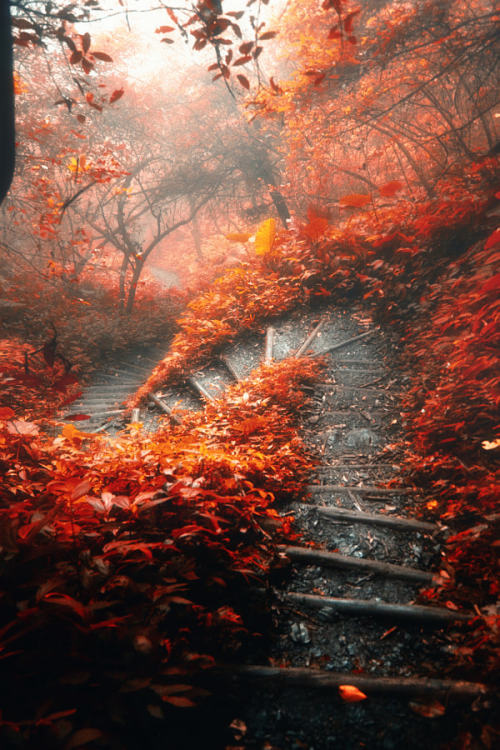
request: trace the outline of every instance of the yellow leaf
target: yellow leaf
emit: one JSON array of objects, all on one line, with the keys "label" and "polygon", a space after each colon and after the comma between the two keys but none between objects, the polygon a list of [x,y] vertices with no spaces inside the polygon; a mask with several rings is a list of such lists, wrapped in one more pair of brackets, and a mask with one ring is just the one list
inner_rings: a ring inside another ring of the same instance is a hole
[{"label": "yellow leaf", "polygon": [[260,224],[257,230],[255,238],[255,249],[256,255],[265,256],[271,249],[274,241],[276,230],[276,224],[274,218],[269,218]]},{"label": "yellow leaf", "polygon": [[243,243],[247,242],[251,235],[250,233],[230,233],[225,235],[225,238],[231,241],[235,242],[239,242]]},{"label": "yellow leaf", "polygon": [[367,698],[366,694],[365,694],[356,687],[352,685],[340,685],[338,689],[341,698],[346,702],[358,702],[366,699]]},{"label": "yellow leaf", "polygon": [[82,432],[75,427],[73,423],[68,423],[63,426],[62,431],[62,435],[66,438],[72,439],[77,438],[81,438],[85,436]]},{"label": "yellow leaf", "polygon": [[500,439],[495,439],[491,441],[486,440],[482,442],[482,446],[484,450],[493,450],[499,447],[500,447]]}]

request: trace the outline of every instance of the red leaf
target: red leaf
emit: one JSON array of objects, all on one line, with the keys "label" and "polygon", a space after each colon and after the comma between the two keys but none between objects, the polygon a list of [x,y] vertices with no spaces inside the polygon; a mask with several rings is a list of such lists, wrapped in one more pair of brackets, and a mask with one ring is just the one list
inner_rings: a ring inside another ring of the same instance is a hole
[{"label": "red leaf", "polygon": [[239,82],[245,89],[249,89],[250,88],[250,84],[248,80],[245,76],[244,76],[238,73],[237,78]]},{"label": "red leaf", "polygon": [[84,58],[83,58],[81,63],[84,70],[86,74],[89,74],[91,70],[92,70],[94,66],[93,65],[88,59]]},{"label": "red leaf", "polygon": [[252,60],[252,59],[251,55],[246,55],[236,59],[233,63],[233,66],[243,65]]},{"label": "red leaf", "polygon": [[107,53],[99,52],[92,52],[93,57],[100,60],[108,62],[113,62],[113,58],[109,55]]},{"label": "red leaf", "polygon": [[124,93],[124,89],[122,88],[123,89],[118,89],[114,91],[110,97],[109,101],[111,105],[113,103],[122,97]]},{"label": "red leaf", "polygon": [[81,482],[75,486],[71,494],[71,500],[75,500],[79,498],[88,493],[91,488],[90,480],[86,479]]},{"label": "red leaf", "polygon": [[77,116],[77,120],[81,123],[83,124],[86,120],[85,116],[81,114],[78,114]]},{"label": "red leaf", "polygon": [[397,180],[393,180],[380,187],[379,190],[380,194],[385,197],[392,197],[396,192],[400,191],[403,187],[403,183]]},{"label": "red leaf", "polygon": [[341,197],[338,204],[342,207],[361,207],[366,205],[371,202],[371,196],[368,194],[362,194],[354,193]]},{"label": "red leaf", "polygon": [[169,26],[159,26],[155,31],[155,33],[166,33],[170,32],[175,31],[175,27]]},{"label": "red leaf", "polygon": [[10,419],[15,416],[15,413],[12,408],[8,407],[0,407],[0,420],[6,420]]},{"label": "red leaf", "polygon": [[239,50],[242,55],[248,55],[255,43],[251,42],[245,42],[239,46]]},{"label": "red leaf", "polygon": [[275,31],[269,31],[259,36],[259,41],[266,40],[274,38],[277,34],[279,32]]},{"label": "red leaf", "polygon": [[83,604],[67,594],[61,593],[47,593],[41,601],[43,601],[69,608],[75,612],[82,620],[86,615],[86,609]]},{"label": "red leaf", "polygon": [[82,52],[78,50],[75,50],[71,55],[69,61],[71,65],[77,64],[82,60],[83,56]]},{"label": "red leaf", "polygon": [[72,750],[83,746],[94,740],[101,738],[103,734],[101,730],[94,728],[85,728],[79,730],[74,733],[64,747],[64,750]]},{"label": "red leaf", "polygon": [[163,696],[161,699],[177,707],[184,708],[192,707],[196,705],[193,701],[183,696]]},{"label": "red leaf", "polygon": [[489,249],[500,243],[500,228],[497,228],[489,237],[486,242],[484,246],[485,249]]},{"label": "red leaf", "polygon": [[82,46],[84,53],[87,53],[90,48],[91,40],[90,34],[87,32],[81,37],[82,41]]}]

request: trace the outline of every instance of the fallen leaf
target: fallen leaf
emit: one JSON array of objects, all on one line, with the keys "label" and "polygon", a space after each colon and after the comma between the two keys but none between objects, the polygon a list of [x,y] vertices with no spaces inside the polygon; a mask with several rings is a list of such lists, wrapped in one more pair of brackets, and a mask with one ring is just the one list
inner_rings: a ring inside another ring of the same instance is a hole
[{"label": "fallen leaf", "polygon": [[340,696],[345,702],[359,702],[365,700],[368,696],[365,694],[356,687],[352,685],[340,685],[338,688]]}]

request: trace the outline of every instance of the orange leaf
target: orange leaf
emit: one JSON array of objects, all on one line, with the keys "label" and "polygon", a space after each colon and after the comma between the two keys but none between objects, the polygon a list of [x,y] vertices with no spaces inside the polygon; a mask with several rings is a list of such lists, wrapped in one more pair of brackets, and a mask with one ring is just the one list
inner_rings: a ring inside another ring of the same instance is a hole
[{"label": "orange leaf", "polygon": [[359,702],[366,699],[367,695],[365,694],[356,687],[352,685],[340,685],[338,689],[341,698],[346,702]]},{"label": "orange leaf", "polygon": [[439,717],[444,715],[446,710],[444,705],[437,701],[432,701],[434,702],[426,703],[410,702],[409,705],[412,711],[426,718],[434,718]]},{"label": "orange leaf", "polygon": [[235,242],[239,242],[243,243],[247,242],[251,235],[250,233],[230,233],[225,235],[225,238],[231,241]]},{"label": "orange leaf", "polygon": [[364,194],[354,193],[341,197],[338,204],[342,207],[361,207],[366,205],[371,202],[371,196],[368,194]]},{"label": "orange leaf", "polygon": [[271,250],[274,240],[276,230],[276,226],[274,218],[270,218],[260,224],[255,236],[255,249],[256,255],[266,255]]}]

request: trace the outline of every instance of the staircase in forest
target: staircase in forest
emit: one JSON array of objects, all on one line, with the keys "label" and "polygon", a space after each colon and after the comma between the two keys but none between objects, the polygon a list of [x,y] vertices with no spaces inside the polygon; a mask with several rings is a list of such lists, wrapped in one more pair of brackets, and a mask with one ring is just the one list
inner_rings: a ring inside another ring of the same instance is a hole
[{"label": "staircase in forest", "polygon": [[[294,515],[301,542],[280,549],[286,565],[269,590],[258,593],[273,613],[275,635],[266,664],[235,665],[209,675],[243,695],[234,740],[247,748],[399,748],[401,735],[414,737],[414,746],[442,747],[452,739],[462,700],[472,702],[486,692],[484,685],[445,678],[454,646],[450,628],[472,617],[470,613],[414,603],[421,587],[431,590],[439,574],[440,544],[448,529],[423,519],[413,509],[426,506],[426,499],[398,482],[400,466],[391,445],[402,432],[400,402],[405,383],[392,365],[391,338],[345,312],[307,311],[277,322],[263,337],[255,335],[229,346],[223,355],[178,387],[156,392],[138,416],[146,430],[153,430],[160,413],[179,421],[176,407],[196,410],[231,383],[247,375],[262,359],[280,359],[300,353],[328,353],[328,367],[322,380],[311,391],[311,401],[302,417],[302,436],[322,458],[310,483],[309,496],[279,509],[282,515]],[[122,358],[89,387],[71,411],[89,413],[93,430],[115,429],[123,415],[123,400],[145,380],[156,361],[152,352]],[[433,745],[428,741],[429,718],[444,719],[433,724]]]}]

